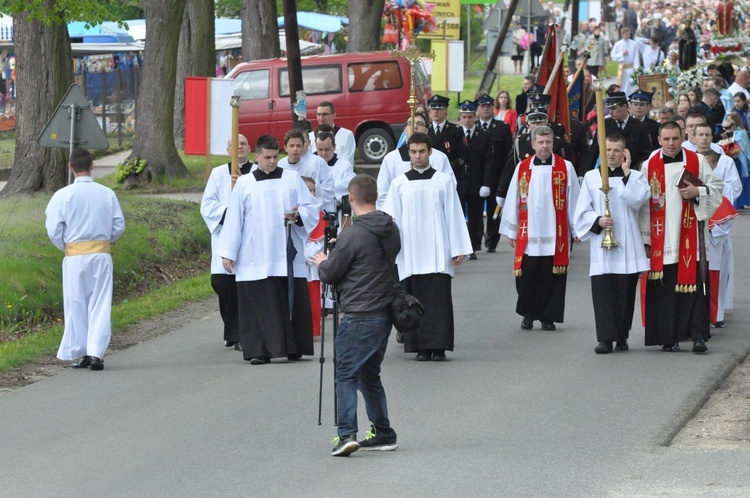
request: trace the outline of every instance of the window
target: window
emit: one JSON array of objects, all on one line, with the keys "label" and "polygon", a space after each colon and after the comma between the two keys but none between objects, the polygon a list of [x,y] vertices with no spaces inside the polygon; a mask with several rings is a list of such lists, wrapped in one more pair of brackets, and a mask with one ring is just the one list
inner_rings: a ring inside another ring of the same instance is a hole
[{"label": "window", "polygon": [[349,90],[353,92],[394,89],[403,87],[403,82],[397,61],[388,61],[386,62],[381,62],[350,64],[348,70],[348,78]]},{"label": "window", "polygon": [[[306,95],[331,94],[342,93],[341,65],[304,67],[303,66],[302,71],[303,87]],[[279,95],[283,97],[288,96],[290,92],[289,88],[288,69],[280,69],[279,78],[280,91]]]},{"label": "window", "polygon": [[263,70],[249,71],[240,73],[234,78],[233,83],[234,93],[244,100],[263,99],[268,98],[269,92],[269,75],[270,73],[268,69]]}]

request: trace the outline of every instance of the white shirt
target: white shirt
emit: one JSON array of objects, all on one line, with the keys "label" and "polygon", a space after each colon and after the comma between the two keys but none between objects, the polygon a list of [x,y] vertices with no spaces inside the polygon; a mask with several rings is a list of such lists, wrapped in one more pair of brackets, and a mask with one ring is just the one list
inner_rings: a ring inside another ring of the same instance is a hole
[{"label": "white shirt", "polygon": [[740,85],[735,82],[733,82],[727,89],[728,92],[732,94],[732,96],[736,95],[736,94],[741,92],[744,93],[748,100],[750,100],[750,92],[746,89]]},{"label": "white shirt", "polygon": [[[379,171],[377,179],[378,197],[376,204],[377,209],[382,210],[392,182],[395,178],[411,169],[411,163],[408,156],[405,161],[401,153],[401,149],[397,149],[388,153],[384,158]],[[430,158],[430,164],[435,170],[449,175],[455,189],[456,183],[455,176],[449,161],[447,155],[440,151],[433,148]]]}]

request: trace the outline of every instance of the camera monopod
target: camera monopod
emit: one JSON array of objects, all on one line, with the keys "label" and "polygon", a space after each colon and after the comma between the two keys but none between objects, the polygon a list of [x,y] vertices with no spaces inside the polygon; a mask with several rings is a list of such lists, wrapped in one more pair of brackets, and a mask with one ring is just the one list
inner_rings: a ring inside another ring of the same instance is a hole
[{"label": "camera monopod", "polygon": [[[331,295],[333,319],[333,333],[334,389],[334,425],[338,425],[335,368],[336,353],[335,346],[335,342],[338,326],[338,305],[335,294],[335,285],[326,283],[321,294],[321,332],[320,355],[319,405],[318,416],[318,425],[322,425],[322,400],[323,380],[325,357],[325,322],[328,315],[326,307],[326,295]],[[325,228],[324,247],[324,253],[327,254],[333,249],[337,235],[337,213],[326,212],[324,216],[328,223]]]}]

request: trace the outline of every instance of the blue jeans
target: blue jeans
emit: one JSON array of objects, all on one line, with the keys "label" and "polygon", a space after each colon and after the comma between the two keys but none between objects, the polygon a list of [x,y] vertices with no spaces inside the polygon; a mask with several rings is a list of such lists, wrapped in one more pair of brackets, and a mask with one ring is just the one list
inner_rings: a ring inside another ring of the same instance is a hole
[{"label": "blue jeans", "polygon": [[345,314],[340,322],[335,341],[336,355],[336,390],[338,401],[338,436],[357,435],[357,389],[363,393],[368,417],[380,435],[396,438],[396,434],[390,426],[388,417],[386,396],[380,377],[380,369],[385,353],[392,325],[390,317],[386,315],[371,317],[355,317]]}]

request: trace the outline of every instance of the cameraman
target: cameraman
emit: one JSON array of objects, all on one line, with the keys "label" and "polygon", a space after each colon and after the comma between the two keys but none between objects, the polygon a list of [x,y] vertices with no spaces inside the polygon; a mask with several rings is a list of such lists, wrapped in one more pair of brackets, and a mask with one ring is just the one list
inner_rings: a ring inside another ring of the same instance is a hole
[{"label": "cameraman", "polygon": [[[394,297],[395,259],[401,247],[398,227],[390,216],[375,209],[377,186],[374,177],[360,173],[352,179],[348,186],[349,199],[356,219],[352,227],[341,232],[330,257],[320,252],[310,259],[319,266],[320,279],[325,283],[336,285],[338,299],[343,315],[335,341],[336,392],[338,399],[338,435],[331,456],[347,456],[360,448],[364,450],[396,450],[397,437],[389,422],[385,392],[380,379],[380,367],[384,357],[392,325],[389,310]],[[365,440],[357,442],[357,388],[362,392],[372,428]]]}]

